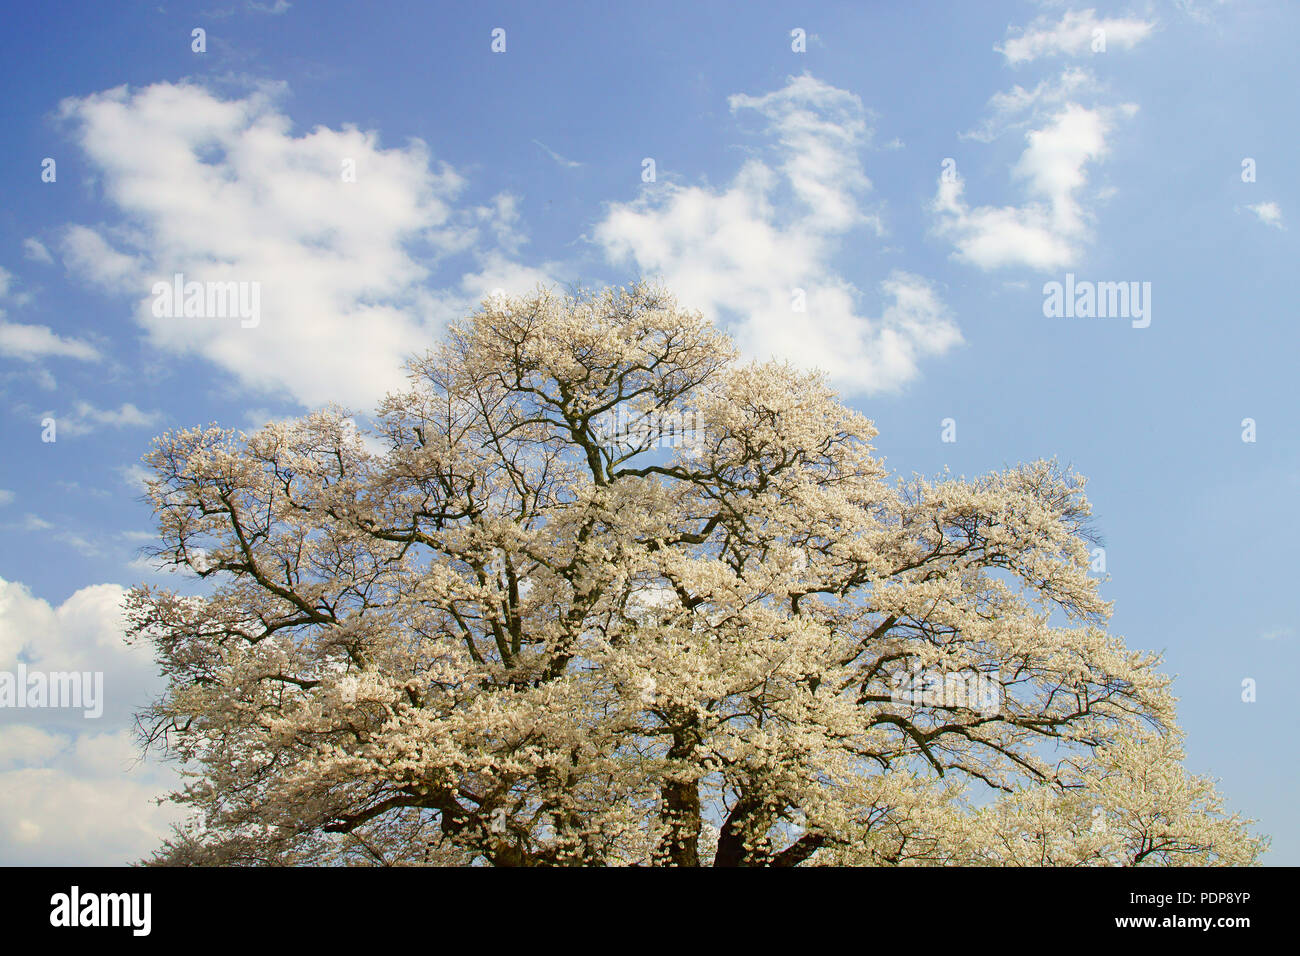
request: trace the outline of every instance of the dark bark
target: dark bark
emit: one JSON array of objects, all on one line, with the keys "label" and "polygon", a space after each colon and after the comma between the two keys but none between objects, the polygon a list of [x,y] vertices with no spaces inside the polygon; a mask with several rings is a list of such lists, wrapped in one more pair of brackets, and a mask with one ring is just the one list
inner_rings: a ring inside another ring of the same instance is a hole
[{"label": "dark bark", "polygon": [[[766,838],[767,816],[763,802],[742,793],[721,828],[717,853],[714,862],[714,867],[762,866],[771,861]],[[746,840],[753,844],[749,849],[745,847]]]},{"label": "dark bark", "polygon": [[[656,852],[656,861],[663,865],[690,867],[699,867],[698,841],[701,829],[701,811],[698,781],[693,778],[688,781],[670,780],[661,787],[662,806],[660,818],[668,828]],[[674,732],[674,742],[668,753],[669,759],[686,763],[693,754],[699,742],[699,735],[692,727]]]}]

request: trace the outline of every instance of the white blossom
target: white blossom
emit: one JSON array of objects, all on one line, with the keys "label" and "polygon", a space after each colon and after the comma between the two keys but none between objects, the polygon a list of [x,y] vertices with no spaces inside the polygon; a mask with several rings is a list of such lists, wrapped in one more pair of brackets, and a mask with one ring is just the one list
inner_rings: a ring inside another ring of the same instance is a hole
[{"label": "white blossom", "polygon": [[[156,859],[184,863],[807,864],[1248,863],[1264,844],[1221,807],[1210,783],[1183,773],[1171,690],[1155,656],[1131,650],[1105,628],[1110,611],[1089,571],[1091,535],[1083,478],[1041,461],[969,481],[945,476],[894,481],[872,452],[873,424],[838,401],[821,376],[776,363],[740,365],[728,340],[661,290],[641,285],[592,295],[497,298],[451,330],[446,342],[410,363],[410,389],[386,398],[368,435],[335,407],[244,435],[212,426],[162,435],[147,458],[162,557],[212,585],[199,599],[144,586],[128,602],[134,631],[153,642],[170,687],[143,717],[148,737],[187,765],[191,783],[175,797],[195,814]],[[624,406],[634,415],[690,415],[701,433],[689,456],[604,441],[600,424]],[[981,674],[981,694],[892,694],[896,673]]]}]

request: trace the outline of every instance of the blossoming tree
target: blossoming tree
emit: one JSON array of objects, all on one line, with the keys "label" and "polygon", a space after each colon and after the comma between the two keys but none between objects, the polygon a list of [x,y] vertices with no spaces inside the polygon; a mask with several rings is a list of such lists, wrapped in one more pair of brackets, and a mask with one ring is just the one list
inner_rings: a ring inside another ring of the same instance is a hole
[{"label": "blossoming tree", "polygon": [[[1130,651],[1104,627],[1109,611],[1089,573],[1088,507],[1080,477],[1043,461],[974,480],[892,480],[868,445],[876,430],[814,375],[779,364],[739,364],[727,338],[658,288],[641,285],[593,294],[491,300],[410,367],[410,389],[387,397],[364,435],[336,408],[246,434],[211,427],[162,435],[146,458],[161,540],[153,555],[211,584],[201,598],[140,586],[127,600],[133,638],[152,642],[169,684],[140,718],[143,736],[183,762],[189,782],[174,798],[195,812],[154,858],[157,863],[474,863],[505,865],[1096,864],[1234,864],[1255,861],[1265,843],[1223,810],[1211,784],[1182,771],[1172,695],[1153,655]],[[688,442],[664,442],[654,427],[611,439],[614,420],[698,422]]]}]

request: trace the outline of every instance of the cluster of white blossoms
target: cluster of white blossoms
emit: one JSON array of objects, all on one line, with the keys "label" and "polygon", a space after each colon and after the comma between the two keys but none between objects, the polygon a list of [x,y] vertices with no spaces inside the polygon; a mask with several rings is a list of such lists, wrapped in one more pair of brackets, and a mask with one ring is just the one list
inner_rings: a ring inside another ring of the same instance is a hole
[{"label": "cluster of white blossoms", "polygon": [[[384,401],[367,436],[333,408],[246,434],[211,427],[163,435],[147,457],[160,537],[157,553],[212,585],[202,598],[142,586],[128,600],[134,634],[154,644],[170,686],[142,717],[147,737],[187,763],[192,782],[175,797],[195,813],[156,856],[157,862],[250,864],[785,865],[828,863],[1236,863],[1256,860],[1264,844],[1180,766],[1172,696],[1154,655],[1132,652],[1104,628],[1109,611],[1089,573],[1088,509],[1081,478],[1041,461],[975,480],[892,480],[871,450],[872,423],[839,402],[820,376],[779,364],[740,364],[725,336],[659,289],[640,285],[583,296],[537,295],[489,301],[410,367],[411,388]],[[703,432],[687,455],[603,442],[598,425],[626,406],[638,415],[689,416]],[[982,674],[997,682],[997,708],[962,697],[893,694],[894,675],[909,671]]]}]

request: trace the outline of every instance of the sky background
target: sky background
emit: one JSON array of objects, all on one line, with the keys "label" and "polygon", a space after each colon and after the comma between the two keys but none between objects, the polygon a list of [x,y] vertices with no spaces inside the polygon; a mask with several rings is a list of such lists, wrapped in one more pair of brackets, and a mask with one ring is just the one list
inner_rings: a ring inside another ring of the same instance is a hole
[{"label": "sky background", "polygon": [[[178,584],[137,556],[153,527],[141,497],[139,459],[156,433],[211,422],[247,429],[336,400],[361,416],[402,379],[401,363],[494,289],[609,285],[651,275],[734,334],[747,354],[820,366],[881,431],[875,445],[895,472],[975,474],[1053,455],[1084,473],[1104,547],[1114,628],[1132,647],[1162,650],[1178,696],[1190,770],[1218,777],[1226,802],[1274,838],[1266,863],[1300,865],[1296,756],[1299,635],[1295,618],[1298,443],[1295,322],[1300,7],[1291,2],[1007,3],[517,3],[2,3],[0,35],[0,669],[103,670],[108,704],[98,721],[74,711],[0,710],[0,863],[125,863],[150,853],[175,813],[150,801],[169,787],[171,769],[135,760],[130,714],[158,688],[147,651],[123,646],[118,606],[125,589],[140,582]],[[261,282],[261,320],[155,318],[151,287],[179,272],[189,279]],[[1070,274],[1087,281],[1150,282],[1150,320],[1045,317],[1043,285]],[[206,52],[193,51],[192,29],[206,29]],[[41,441],[45,418],[56,420],[56,441]]]}]

